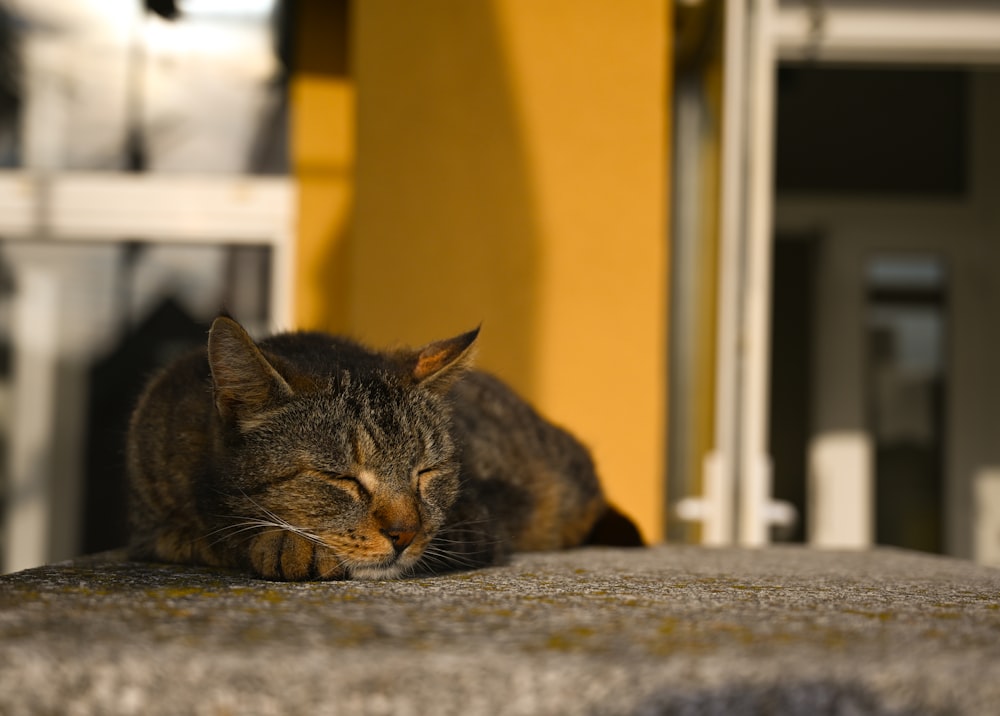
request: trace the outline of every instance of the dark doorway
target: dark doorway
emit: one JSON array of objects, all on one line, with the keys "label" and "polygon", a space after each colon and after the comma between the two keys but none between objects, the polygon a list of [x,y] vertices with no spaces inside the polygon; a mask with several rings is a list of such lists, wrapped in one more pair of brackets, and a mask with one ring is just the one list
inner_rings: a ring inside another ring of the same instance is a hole
[{"label": "dark doorway", "polygon": [[947,283],[944,262],[935,256],[898,254],[872,257],[867,263],[867,413],[875,445],[876,507],[876,543],[933,552],[943,552],[944,412],[946,383]]},{"label": "dark doorway", "polygon": [[776,499],[790,502],[796,509],[800,519],[791,527],[777,528],[773,538],[779,541],[804,542],[808,510],[806,494],[807,452],[811,431],[814,297],[813,292],[816,255],[816,238],[809,236],[796,237],[779,237],[774,243],[771,352],[769,449],[772,457],[773,493]]}]

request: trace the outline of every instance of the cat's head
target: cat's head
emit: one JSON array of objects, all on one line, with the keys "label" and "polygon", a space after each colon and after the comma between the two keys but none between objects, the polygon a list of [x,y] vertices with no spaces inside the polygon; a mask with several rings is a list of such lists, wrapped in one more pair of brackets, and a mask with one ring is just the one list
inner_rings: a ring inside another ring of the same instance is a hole
[{"label": "cat's head", "polygon": [[478,330],[416,349],[374,354],[354,344],[314,334],[292,334],[255,344],[239,323],[224,317],[215,320],[210,333],[208,350],[215,404],[222,426],[221,460],[226,467],[219,488],[234,524],[244,523],[250,532],[286,530],[325,548],[326,564],[335,563],[343,576],[383,578],[401,576],[421,560],[458,494],[458,455],[450,433],[450,415],[444,394],[469,364]]}]

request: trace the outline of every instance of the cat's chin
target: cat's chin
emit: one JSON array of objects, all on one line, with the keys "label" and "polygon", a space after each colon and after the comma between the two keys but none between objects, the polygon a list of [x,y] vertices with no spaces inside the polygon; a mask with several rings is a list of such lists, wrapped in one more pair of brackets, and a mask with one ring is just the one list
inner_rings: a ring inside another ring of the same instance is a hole
[{"label": "cat's chin", "polygon": [[409,549],[395,557],[388,557],[382,560],[365,563],[349,562],[345,565],[349,578],[360,580],[382,580],[397,579],[408,575],[423,556],[424,549],[415,545]]},{"label": "cat's chin", "polygon": [[405,571],[405,567],[398,563],[387,565],[364,565],[354,566],[349,569],[350,578],[360,580],[377,580],[396,579],[402,576]]}]

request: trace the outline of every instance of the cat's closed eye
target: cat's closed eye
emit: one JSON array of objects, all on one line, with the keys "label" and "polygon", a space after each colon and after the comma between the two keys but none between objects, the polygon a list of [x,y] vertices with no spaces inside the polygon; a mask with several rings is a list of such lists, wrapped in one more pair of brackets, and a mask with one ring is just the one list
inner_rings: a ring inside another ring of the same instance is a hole
[{"label": "cat's closed eye", "polygon": [[342,488],[355,492],[360,496],[364,496],[368,494],[368,490],[357,476],[347,473],[324,473],[320,475],[327,481]]},{"label": "cat's closed eye", "polygon": [[415,474],[415,481],[417,494],[422,496],[422,490],[427,482],[437,476],[441,472],[441,468],[436,466],[431,467],[427,467],[417,470]]}]

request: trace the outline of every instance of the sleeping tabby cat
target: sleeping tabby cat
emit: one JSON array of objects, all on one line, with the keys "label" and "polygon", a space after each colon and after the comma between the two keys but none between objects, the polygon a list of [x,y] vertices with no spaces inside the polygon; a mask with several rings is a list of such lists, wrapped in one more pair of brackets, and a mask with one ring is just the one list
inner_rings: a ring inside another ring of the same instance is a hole
[{"label": "sleeping tabby cat", "polygon": [[478,330],[412,350],[374,352],[346,339],[318,333],[284,333],[255,343],[236,321],[222,316],[214,321],[205,349],[177,361],[151,382],[132,416],[127,443],[130,496],[131,554],[136,558],[237,568],[268,579],[387,578],[489,565],[501,561],[510,551],[560,549],[591,542],[642,544],[634,525],[606,504],[587,450],[566,432],[550,424],[497,379],[469,368]]}]

